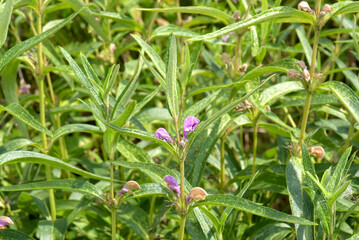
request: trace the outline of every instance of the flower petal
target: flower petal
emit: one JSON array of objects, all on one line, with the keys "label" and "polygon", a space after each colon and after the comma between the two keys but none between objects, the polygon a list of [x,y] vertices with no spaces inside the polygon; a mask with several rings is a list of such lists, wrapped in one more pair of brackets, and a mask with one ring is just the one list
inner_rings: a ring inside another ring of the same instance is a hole
[{"label": "flower petal", "polygon": [[193,116],[191,116],[187,117],[184,121],[183,128],[184,135],[184,139],[186,139],[188,133],[194,130],[197,125],[200,121],[200,120]]},{"label": "flower petal", "polygon": [[163,140],[167,142],[172,142],[172,140],[168,133],[166,129],[162,128],[159,128],[155,133],[155,138],[157,138],[161,140]]},{"label": "flower petal", "polygon": [[6,216],[0,216],[0,226],[8,225],[10,224],[14,224],[12,220],[10,220],[12,219]]},{"label": "flower petal", "polygon": [[180,188],[178,184],[176,179],[172,176],[170,175],[166,175],[163,180],[167,183],[167,185],[171,190],[176,191],[179,196],[180,194]]}]

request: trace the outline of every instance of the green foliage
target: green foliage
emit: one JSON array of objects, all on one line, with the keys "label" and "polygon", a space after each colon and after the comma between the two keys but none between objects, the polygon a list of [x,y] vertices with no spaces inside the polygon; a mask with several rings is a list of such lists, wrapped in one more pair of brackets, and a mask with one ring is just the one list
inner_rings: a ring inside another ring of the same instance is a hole
[{"label": "green foliage", "polygon": [[[311,9],[298,9],[299,1],[166,1],[2,0],[0,4],[0,126],[0,216],[8,216],[15,223],[0,231],[0,239],[220,239],[310,239],[356,239],[358,235],[358,160],[355,152],[359,147],[359,85],[358,68],[359,54],[357,16],[359,5],[358,1],[307,1]],[[167,175],[173,176],[179,186],[167,180]]]}]

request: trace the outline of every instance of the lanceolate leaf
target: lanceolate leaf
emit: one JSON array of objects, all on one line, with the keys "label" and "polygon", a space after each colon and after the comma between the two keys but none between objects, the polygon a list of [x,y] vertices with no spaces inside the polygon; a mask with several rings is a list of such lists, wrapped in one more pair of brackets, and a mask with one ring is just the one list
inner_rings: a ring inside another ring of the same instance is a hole
[{"label": "lanceolate leaf", "polygon": [[295,22],[308,23],[313,24],[315,20],[311,14],[288,7],[275,7],[277,8],[270,9],[263,12],[252,17],[252,18],[229,25],[221,29],[211,33],[197,37],[188,39],[192,41],[197,41],[214,38],[236,30],[245,28],[261,23],[270,21],[279,22]]},{"label": "lanceolate leaf", "polygon": [[3,67],[9,63],[10,61],[18,56],[23,53],[50,36],[55,33],[63,27],[75,17],[82,9],[78,10],[80,11],[77,11],[52,28],[40,34],[26,40],[16,45],[10,49],[3,55],[1,56],[0,61],[0,71],[2,71]]},{"label": "lanceolate leaf", "polygon": [[166,93],[168,105],[169,109],[174,120],[176,121],[178,117],[179,111],[179,106],[177,90],[177,80],[176,76],[177,68],[177,47],[176,40],[175,36],[171,35],[169,37],[169,55],[167,70],[166,79]]},{"label": "lanceolate leaf", "polygon": [[350,87],[343,83],[335,81],[329,81],[331,82],[324,83],[322,86],[329,88],[331,92],[333,92],[340,101],[347,109],[358,123],[359,123],[359,98],[358,96]]},{"label": "lanceolate leaf", "polygon": [[48,130],[48,129],[41,125],[41,123],[36,120],[33,116],[29,114],[30,113],[19,104],[17,103],[12,103],[5,107],[1,105],[0,106],[0,114],[2,111],[6,111],[13,116],[17,118],[23,122],[31,127],[48,135],[52,137],[52,132]]},{"label": "lanceolate leaf", "polygon": [[1,48],[5,41],[7,36],[8,28],[10,22],[11,16],[13,9],[13,1],[15,0],[8,0],[5,2],[5,6],[3,10],[1,11],[0,9],[0,48]]},{"label": "lanceolate leaf", "polygon": [[29,237],[20,232],[13,229],[4,229],[0,231],[0,239],[17,240],[31,240],[33,239]]},{"label": "lanceolate leaf", "polygon": [[65,135],[72,133],[79,132],[98,133],[98,134],[102,132],[100,128],[96,126],[88,124],[68,124],[70,125],[65,125],[59,128],[54,132],[54,136],[53,137],[52,142],[54,142],[59,138]]},{"label": "lanceolate leaf", "polygon": [[7,164],[19,163],[23,162],[32,163],[42,164],[54,167],[63,169],[73,173],[81,175],[89,178],[101,180],[108,180],[110,178],[97,175],[83,170],[73,166],[58,159],[54,157],[39,153],[27,151],[12,151],[0,155],[0,166]]},{"label": "lanceolate leaf", "polygon": [[46,189],[58,189],[66,191],[73,191],[96,197],[97,198],[104,201],[105,200],[102,191],[98,188],[92,184],[88,182],[80,180],[68,179],[63,179],[59,180],[47,181],[21,184],[17,185],[9,186],[1,186],[0,191],[4,192],[17,191],[26,191]]},{"label": "lanceolate leaf", "polygon": [[153,8],[151,9],[141,8],[137,10],[147,11],[166,12],[184,13],[195,14],[200,14],[213,17],[218,19],[222,21],[227,24],[231,23],[233,22],[233,18],[231,16],[224,12],[216,8],[200,6],[193,6],[189,7],[183,7],[163,8]]},{"label": "lanceolate leaf", "polygon": [[303,90],[302,84],[298,81],[291,81],[287,82],[284,82],[273,85],[267,88],[261,93],[260,98],[260,102],[262,106],[264,106],[272,101],[273,101],[286,94],[292,92],[296,92],[302,90]]},{"label": "lanceolate leaf", "polygon": [[238,197],[231,195],[223,195],[217,194],[215,195],[208,195],[205,200],[199,201],[194,204],[193,207],[204,205],[210,205],[231,207],[260,216],[271,219],[279,221],[299,224],[306,225],[315,225],[315,223],[305,219],[298,217],[286,214],[287,213],[280,212],[271,208],[263,206],[249,200]]},{"label": "lanceolate leaf", "polygon": [[344,2],[339,2],[331,5],[333,8],[333,12],[331,13],[327,13],[324,17],[324,22],[326,22],[331,18],[338,15],[342,14],[351,13],[355,13],[359,11],[359,2],[355,1],[342,1]]}]

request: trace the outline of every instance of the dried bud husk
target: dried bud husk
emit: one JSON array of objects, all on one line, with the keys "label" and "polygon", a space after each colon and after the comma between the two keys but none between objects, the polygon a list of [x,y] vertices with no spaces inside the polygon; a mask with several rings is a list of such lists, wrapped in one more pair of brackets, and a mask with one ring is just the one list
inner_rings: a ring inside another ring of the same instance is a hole
[{"label": "dried bud husk", "polygon": [[265,108],[267,112],[271,112],[271,109],[269,105],[266,105]]},{"label": "dried bud husk", "polygon": [[329,12],[332,13],[333,11],[333,7],[331,5],[327,4],[325,4],[322,10],[323,11],[327,13]]},{"label": "dried bud husk", "polygon": [[116,49],[116,45],[113,43],[111,43],[109,47],[109,50],[112,55]]},{"label": "dried bud husk", "polygon": [[293,80],[294,79],[302,78],[302,74],[300,74],[297,70],[293,69],[291,69],[287,72],[287,77],[288,75],[289,79]]},{"label": "dried bud husk", "polygon": [[135,181],[131,180],[129,181],[124,185],[128,188],[131,189],[141,189],[140,185]]},{"label": "dried bud husk", "polygon": [[235,22],[239,22],[241,19],[241,12],[239,11],[237,11],[232,14],[232,18],[233,18]]},{"label": "dried bud husk", "polygon": [[313,11],[310,7],[308,3],[305,1],[301,1],[298,5],[298,10],[302,10],[311,14],[313,13]]},{"label": "dried bud husk", "polygon": [[315,73],[314,78],[319,79],[323,78],[324,74],[322,73]]},{"label": "dried bud husk", "polygon": [[205,200],[205,197],[208,195],[206,191],[203,189],[199,187],[196,187],[191,190],[188,198],[190,199],[194,199]]},{"label": "dried bud husk", "polygon": [[324,157],[325,153],[324,149],[320,146],[316,146],[308,148],[308,151],[312,154],[320,159],[322,159]]},{"label": "dried bud husk", "polygon": [[221,57],[222,62],[226,65],[227,69],[230,69],[231,63],[231,61],[229,55],[227,53],[223,53]]},{"label": "dried bud husk", "polygon": [[240,66],[238,70],[242,73],[245,73],[247,71],[248,67],[248,66],[245,62],[241,67]]},{"label": "dried bud husk", "polygon": [[298,61],[297,63],[296,61],[296,65],[303,69],[307,69],[307,67],[304,61]]}]

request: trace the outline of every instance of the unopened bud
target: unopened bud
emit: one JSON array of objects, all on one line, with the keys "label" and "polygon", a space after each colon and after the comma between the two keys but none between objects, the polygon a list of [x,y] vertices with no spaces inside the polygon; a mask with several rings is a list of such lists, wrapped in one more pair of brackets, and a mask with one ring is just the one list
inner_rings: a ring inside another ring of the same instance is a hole
[{"label": "unopened bud", "polygon": [[298,61],[297,63],[296,61],[296,65],[303,69],[307,69],[307,67],[304,61]]},{"label": "unopened bud", "polygon": [[109,50],[111,54],[113,54],[116,48],[116,45],[113,43],[111,43],[109,47]]},{"label": "unopened bud", "polygon": [[322,159],[324,157],[325,153],[324,149],[320,146],[316,146],[308,148],[308,151],[315,156],[320,159]]},{"label": "unopened bud", "polygon": [[303,72],[304,79],[308,82],[311,80],[309,71],[306,69],[304,69]]},{"label": "unopened bud", "polygon": [[196,188],[193,188],[190,192],[189,196],[187,200],[194,199],[205,200],[205,197],[208,195],[206,191],[203,189],[199,187],[194,187]]},{"label": "unopened bud", "polygon": [[301,78],[302,76],[298,71],[294,69],[290,69],[287,73],[287,77],[288,76],[290,80]]},{"label": "unopened bud", "polygon": [[248,66],[245,62],[241,67],[240,66],[238,70],[242,73],[245,73],[247,70]]},{"label": "unopened bud", "polygon": [[271,109],[269,105],[266,105],[265,108],[267,112],[271,112]]},{"label": "unopened bud", "polygon": [[239,22],[241,19],[241,12],[239,11],[237,11],[232,14],[232,18],[233,18],[235,22]]},{"label": "unopened bud", "polygon": [[221,57],[223,63],[226,65],[227,69],[230,69],[230,64],[231,66],[230,62],[230,58],[228,54],[227,53],[223,53]]},{"label": "unopened bud", "polygon": [[332,13],[333,11],[333,7],[331,5],[327,4],[325,4],[322,10],[323,11]]},{"label": "unopened bud", "polygon": [[308,3],[305,1],[301,1],[298,5],[298,10],[302,10],[311,14],[313,13],[313,11],[310,7]]}]

